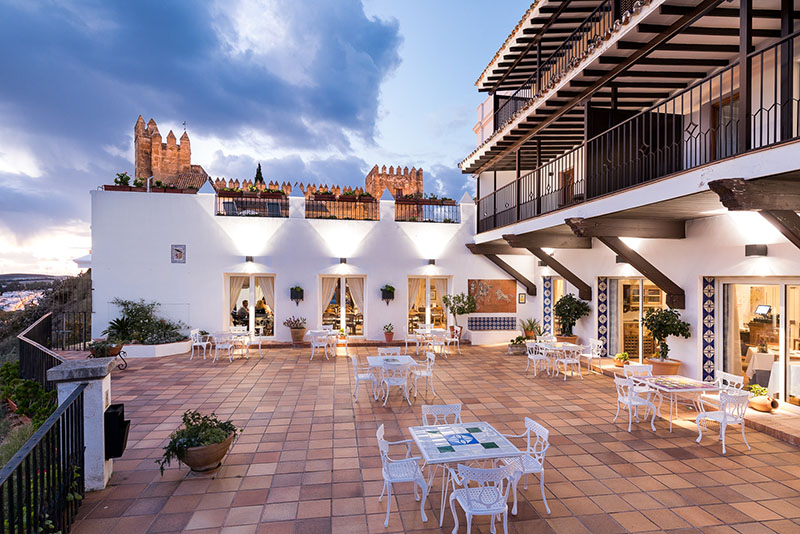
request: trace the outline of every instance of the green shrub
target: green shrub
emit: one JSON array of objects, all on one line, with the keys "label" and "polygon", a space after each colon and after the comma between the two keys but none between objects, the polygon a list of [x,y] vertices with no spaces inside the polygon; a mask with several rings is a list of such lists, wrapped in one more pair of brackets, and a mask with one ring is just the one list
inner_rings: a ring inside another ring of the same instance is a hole
[{"label": "green shrub", "polygon": [[16,452],[28,441],[35,431],[35,426],[32,424],[25,424],[14,427],[10,430],[7,436],[0,446],[0,465],[6,465]]},{"label": "green shrub", "polygon": [[119,343],[136,342],[148,345],[170,343],[180,341],[186,338],[183,331],[188,327],[182,323],[162,318],[157,315],[157,310],[160,305],[156,302],[146,302],[142,299],[136,301],[116,298],[111,302],[121,309],[121,316],[111,321],[103,334],[108,336],[109,341]]},{"label": "green shrub", "polygon": [[31,418],[34,428],[38,428],[53,412],[56,407],[57,395],[55,391],[49,392],[45,391],[39,383],[33,380],[19,378],[19,362],[8,362],[0,367],[0,379],[3,383],[0,387],[0,393],[4,399],[8,399],[17,405],[17,413]]}]

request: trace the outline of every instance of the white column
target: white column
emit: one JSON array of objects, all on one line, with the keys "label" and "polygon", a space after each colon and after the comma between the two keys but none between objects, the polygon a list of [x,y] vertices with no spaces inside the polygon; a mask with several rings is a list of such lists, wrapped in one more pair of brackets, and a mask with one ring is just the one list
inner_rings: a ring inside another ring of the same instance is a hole
[{"label": "white column", "polygon": [[84,480],[87,491],[105,489],[113,471],[113,459],[105,460],[105,435],[104,414],[111,402],[111,380],[110,371],[117,363],[117,358],[95,358],[83,360],[69,360],[47,371],[47,379],[57,384],[58,401],[60,405],[82,383],[88,384],[83,393],[84,415]]},{"label": "white column", "polygon": [[426,309],[425,320],[426,324],[431,324],[431,278],[426,276],[425,281],[425,285],[426,293],[425,291],[426,299],[425,303]]}]

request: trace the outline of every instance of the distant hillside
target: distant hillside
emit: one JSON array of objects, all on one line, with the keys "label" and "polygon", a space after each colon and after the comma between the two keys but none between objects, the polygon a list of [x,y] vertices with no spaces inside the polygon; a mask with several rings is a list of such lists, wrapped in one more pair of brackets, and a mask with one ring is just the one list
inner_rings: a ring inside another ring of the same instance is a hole
[{"label": "distant hillside", "polygon": [[9,282],[14,281],[18,282],[27,281],[33,281],[56,280],[67,278],[67,276],[62,276],[38,274],[10,273],[8,274],[0,274],[0,282]]}]

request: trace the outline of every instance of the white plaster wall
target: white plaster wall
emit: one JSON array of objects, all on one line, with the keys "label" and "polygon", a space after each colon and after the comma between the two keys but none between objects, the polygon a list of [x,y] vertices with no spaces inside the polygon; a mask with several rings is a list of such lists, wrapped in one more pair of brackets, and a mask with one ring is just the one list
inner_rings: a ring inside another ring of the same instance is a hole
[{"label": "white plaster wall", "polygon": [[[381,200],[381,221],[306,220],[301,211],[293,208],[293,218],[227,217],[214,215],[214,195],[193,195],[92,191],[92,220],[93,336],[97,336],[119,312],[111,302],[115,297],[159,301],[162,314],[210,332],[227,328],[228,310],[226,273],[275,274],[275,339],[288,341],[291,333],[281,324],[289,314],[307,317],[309,329],[320,325],[320,274],[365,275],[365,326],[368,339],[383,339],[383,324],[394,323],[397,338],[404,334],[407,314],[407,276],[452,276],[449,292],[466,292],[468,278],[510,278],[485,258],[471,254],[464,244],[474,240],[476,206],[472,203],[461,204],[462,224],[394,222],[394,202]],[[532,256],[511,256],[503,258],[518,270],[533,278],[535,262]],[[171,244],[186,244],[186,264],[170,263]],[[530,296],[526,305],[517,305],[517,317],[527,317],[542,307]],[[395,299],[388,307],[380,298],[380,287],[387,283],[396,287]],[[289,287],[296,285],[304,287],[305,299],[297,305],[289,299]],[[517,333],[502,332],[498,339],[506,340]],[[254,263],[245,263],[245,255],[254,255]],[[290,198],[293,206],[303,199]],[[436,259],[436,265],[428,265],[428,259]],[[338,263],[341,257],[347,258],[347,264]],[[466,318],[460,318],[458,323],[466,325]],[[525,292],[518,283],[517,292]]]},{"label": "white plaster wall", "polygon": [[[669,338],[670,356],[683,362],[681,374],[701,379],[702,350],[701,327],[702,309],[701,285],[703,276],[747,278],[754,277],[793,278],[800,281],[800,251],[790,243],[770,224],[757,213],[737,212],[688,221],[686,238],[675,240],[622,238],[635,250],[685,290],[686,308],[680,311],[683,318],[691,324],[692,337],[688,340]],[[597,240],[593,240],[593,249],[556,250],[554,257],[593,287],[592,315],[579,321],[574,332],[585,342],[596,336],[596,276],[615,278],[641,278],[640,274],[628,264],[617,264],[615,254]],[[768,257],[744,257],[745,244],[768,244]],[[723,344],[721,325],[718,320],[717,348]],[[718,294],[718,306],[722,307],[722,295]],[[575,289],[568,285],[568,291],[576,293]],[[537,277],[537,283],[541,286],[541,279]]]}]

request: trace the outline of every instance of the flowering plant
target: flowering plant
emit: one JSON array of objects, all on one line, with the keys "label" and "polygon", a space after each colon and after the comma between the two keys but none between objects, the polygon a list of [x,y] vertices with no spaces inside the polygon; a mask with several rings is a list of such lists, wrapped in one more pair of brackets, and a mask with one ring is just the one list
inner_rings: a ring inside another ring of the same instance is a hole
[{"label": "flowering plant", "polygon": [[283,325],[291,329],[302,329],[306,328],[306,319],[302,317],[291,316],[284,320]]}]

